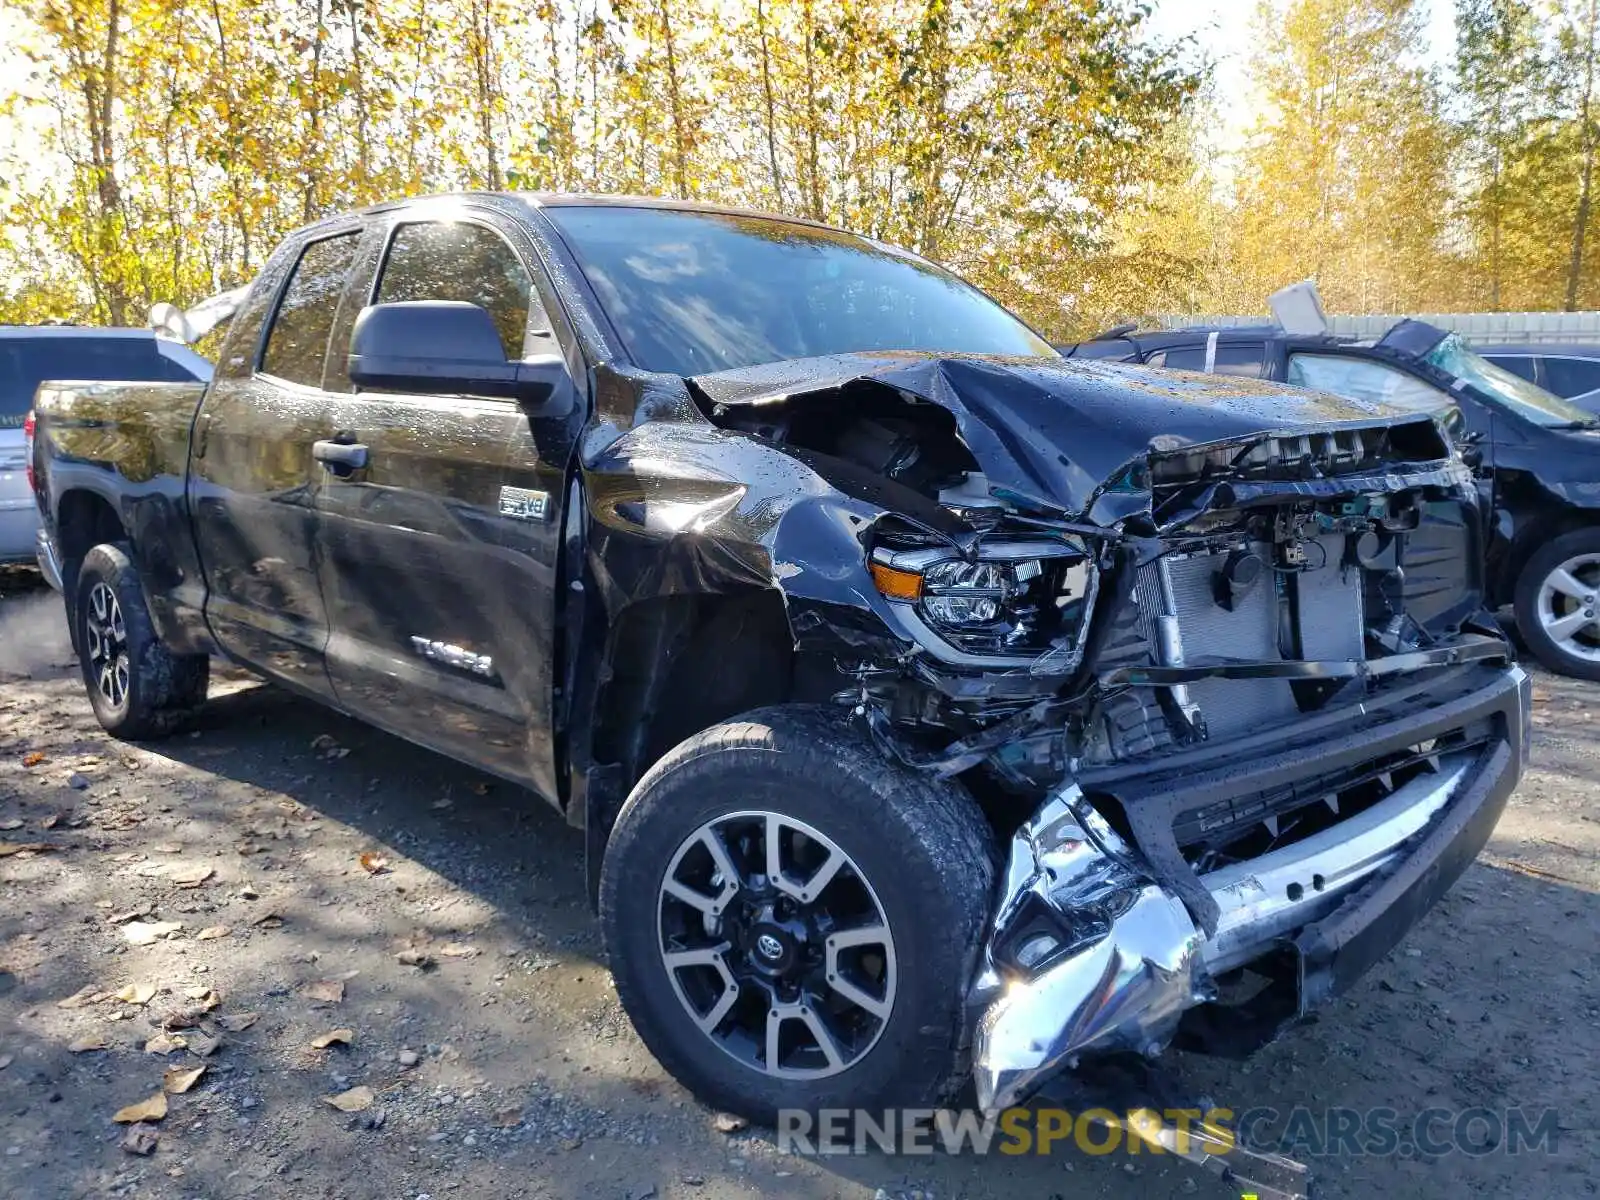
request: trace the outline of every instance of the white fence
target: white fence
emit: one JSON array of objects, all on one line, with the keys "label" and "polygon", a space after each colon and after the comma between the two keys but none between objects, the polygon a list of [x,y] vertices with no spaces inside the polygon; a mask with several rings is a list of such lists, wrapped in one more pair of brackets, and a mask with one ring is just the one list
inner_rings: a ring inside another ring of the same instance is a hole
[{"label": "white fence", "polygon": [[[1469,340],[1481,344],[1519,343],[1566,344],[1583,343],[1600,344],[1600,311],[1579,312],[1449,313],[1335,315],[1328,317],[1334,333],[1365,338],[1378,338],[1407,314],[1443,329],[1459,333]],[[1164,328],[1271,324],[1271,318],[1263,315],[1233,316],[1167,316],[1159,319]]]}]

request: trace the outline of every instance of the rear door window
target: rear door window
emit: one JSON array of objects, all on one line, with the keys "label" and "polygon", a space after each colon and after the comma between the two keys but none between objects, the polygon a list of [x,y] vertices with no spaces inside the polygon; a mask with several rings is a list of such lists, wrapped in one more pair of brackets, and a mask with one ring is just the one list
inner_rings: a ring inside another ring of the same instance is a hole
[{"label": "rear door window", "polygon": [[[1547,356],[1544,361],[1547,389],[1564,398],[1580,395],[1600,388],[1600,361],[1571,357]],[[1510,367],[1502,361],[1499,365]]]},{"label": "rear door window", "polygon": [[508,360],[521,360],[533,293],[531,276],[518,254],[499,234],[485,226],[463,221],[437,221],[402,224],[396,229],[380,275],[375,302],[438,301],[468,302],[486,310],[493,319]]},{"label": "rear door window", "polygon": [[[1218,343],[1212,365],[1212,373],[1221,375],[1258,378],[1262,376],[1265,359],[1265,343]],[[1168,368],[1203,372],[1206,368],[1206,349],[1203,345],[1156,352],[1145,361],[1149,364]]]},{"label": "rear door window", "polygon": [[1527,355],[1497,355],[1485,355],[1492,362],[1503,369],[1529,382],[1538,382],[1536,371],[1537,361],[1534,357]]},{"label": "rear door window", "polygon": [[305,246],[281,298],[263,353],[261,371],[281,379],[311,387],[320,387],[329,340],[337,308],[358,243],[358,234],[351,232],[313,242]]},{"label": "rear door window", "polygon": [[152,337],[113,337],[67,334],[43,336],[23,336],[0,338],[0,428],[20,427],[31,406],[39,383],[49,380],[168,382],[186,382],[195,378],[179,364],[161,354]]}]

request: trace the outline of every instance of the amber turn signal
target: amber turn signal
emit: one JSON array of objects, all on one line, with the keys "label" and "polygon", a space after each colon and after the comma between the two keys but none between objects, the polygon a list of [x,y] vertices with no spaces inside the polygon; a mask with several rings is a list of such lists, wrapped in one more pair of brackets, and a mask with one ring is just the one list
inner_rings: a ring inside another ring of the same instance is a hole
[{"label": "amber turn signal", "polygon": [[920,595],[922,584],[922,576],[917,572],[902,570],[874,561],[869,567],[875,584],[880,592],[891,599],[910,601],[915,601]]}]

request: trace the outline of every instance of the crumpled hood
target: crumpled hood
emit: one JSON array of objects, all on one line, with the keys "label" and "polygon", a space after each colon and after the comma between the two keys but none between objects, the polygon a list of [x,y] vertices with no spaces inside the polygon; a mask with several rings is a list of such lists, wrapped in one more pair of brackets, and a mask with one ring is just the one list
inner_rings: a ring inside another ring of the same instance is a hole
[{"label": "crumpled hood", "polygon": [[850,354],[790,360],[698,376],[692,382],[714,403],[731,406],[776,403],[818,393],[887,388],[948,409],[990,484],[1072,514],[1083,513],[1100,489],[1131,462],[1152,452],[1280,433],[1290,435],[1329,428],[1386,425],[1428,419],[1387,406],[1255,380],[1081,360],[898,352]]}]

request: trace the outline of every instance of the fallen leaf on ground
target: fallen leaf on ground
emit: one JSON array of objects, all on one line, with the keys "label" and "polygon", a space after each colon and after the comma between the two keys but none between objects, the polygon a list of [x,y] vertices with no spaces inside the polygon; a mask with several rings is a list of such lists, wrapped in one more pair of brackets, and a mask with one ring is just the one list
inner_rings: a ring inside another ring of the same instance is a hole
[{"label": "fallen leaf on ground", "polygon": [[167,1094],[183,1094],[190,1090],[206,1072],[207,1066],[203,1064],[190,1068],[170,1068],[163,1074],[163,1089]]},{"label": "fallen leaf on ground", "polygon": [[713,1120],[712,1125],[718,1133],[729,1134],[738,1132],[748,1127],[748,1122],[745,1118],[729,1113],[717,1113]]},{"label": "fallen leaf on ground", "polygon": [[335,1095],[321,1097],[323,1102],[343,1112],[350,1113],[363,1111],[370,1107],[376,1098],[370,1087],[361,1085]]},{"label": "fallen leaf on ground", "polygon": [[221,1002],[221,997],[215,990],[204,986],[194,986],[185,989],[185,994],[189,999],[193,1000],[202,1011],[208,1012],[219,1006]]},{"label": "fallen leaf on ground", "polygon": [[199,1032],[191,1034],[185,1039],[188,1043],[187,1048],[190,1053],[202,1058],[209,1057],[222,1045],[222,1040],[218,1037],[213,1037]]},{"label": "fallen leaf on ground", "polygon": [[42,752],[34,751],[23,754],[22,761],[22,765],[26,768],[31,768],[38,765],[46,760],[46,755]]},{"label": "fallen leaf on ground", "polygon": [[152,922],[135,921],[124,925],[122,929],[123,936],[132,944],[144,946],[169,937],[182,929],[182,923],[174,921]]},{"label": "fallen leaf on ground", "polygon": [[325,1003],[340,1003],[344,1000],[345,984],[338,980],[320,980],[306,983],[299,990],[302,996],[313,1001]]},{"label": "fallen leaf on ground", "polygon": [[230,927],[223,925],[205,927],[195,935],[198,941],[214,940],[228,937],[231,932]]},{"label": "fallen leaf on ground", "polygon": [[447,943],[439,948],[439,953],[444,956],[455,958],[468,958],[476,956],[479,952],[475,946],[459,943]]},{"label": "fallen leaf on ground", "polygon": [[0,857],[7,857],[24,852],[31,852],[38,853],[55,851],[63,848],[54,844],[34,842],[22,843],[0,842]]},{"label": "fallen leaf on ground", "polygon": [[158,1146],[159,1134],[153,1127],[142,1124],[134,1124],[129,1127],[120,1143],[123,1150],[128,1153],[140,1156],[150,1156]]},{"label": "fallen leaf on ground", "polygon": [[167,1115],[167,1100],[164,1092],[158,1092],[152,1096],[136,1104],[130,1105],[117,1111],[112,1118],[115,1123],[129,1124],[147,1121],[160,1121]]},{"label": "fallen leaf on ground", "polygon": [[311,1041],[311,1047],[317,1049],[323,1049],[335,1044],[350,1044],[353,1040],[354,1034],[352,1029],[346,1028],[339,1028],[318,1036]]},{"label": "fallen leaf on ground", "polygon": [[212,877],[215,873],[214,868],[202,865],[196,865],[183,868],[175,872],[169,877],[177,887],[187,889],[197,888]]},{"label": "fallen leaf on ground", "polygon": [[385,857],[374,852],[369,851],[359,854],[359,860],[360,864],[364,870],[373,875],[383,873],[388,870],[389,860]]},{"label": "fallen leaf on ground", "polygon": [[154,848],[156,853],[173,854],[181,853],[183,848],[182,843],[170,842],[157,844]]},{"label": "fallen leaf on ground", "polygon": [[97,985],[91,984],[85,986],[71,996],[57,1002],[56,1007],[64,1009],[75,1009],[101,1003],[113,997],[113,993],[101,990]]},{"label": "fallen leaf on ground", "polygon": [[24,823],[22,820],[15,818],[8,818],[0,822],[0,830],[6,831],[10,831],[18,829],[22,827]]},{"label": "fallen leaf on ground", "polygon": [[283,917],[276,913],[268,912],[252,920],[251,925],[257,928],[268,930],[281,928],[285,922]]},{"label": "fallen leaf on ground", "polygon": [[431,955],[424,951],[414,948],[408,948],[397,953],[395,957],[397,961],[404,965],[425,969],[433,965],[433,959]]},{"label": "fallen leaf on ground", "polygon": [[153,910],[153,904],[147,902],[137,907],[121,912],[108,915],[107,921],[112,924],[125,924],[130,921],[149,915]]},{"label": "fallen leaf on ground", "polygon": [[52,813],[40,820],[38,827],[42,830],[50,830],[56,828],[62,819],[60,813]]},{"label": "fallen leaf on ground", "polygon": [[495,1128],[513,1128],[522,1122],[523,1110],[519,1107],[511,1107],[499,1110],[494,1113],[491,1122]]},{"label": "fallen leaf on ground", "polygon": [[154,984],[142,983],[135,983],[125,986],[114,994],[114,998],[125,1003],[141,1006],[148,1004],[158,991]]},{"label": "fallen leaf on ground", "polygon": [[82,1053],[107,1049],[107,1043],[103,1038],[97,1035],[91,1035],[72,1041],[68,1046],[69,1053]]},{"label": "fallen leaf on ground", "polygon": [[232,1014],[222,1014],[215,1018],[217,1024],[226,1031],[237,1032],[247,1029],[258,1021],[260,1014],[256,1012],[243,1012]]},{"label": "fallen leaf on ground", "polygon": [[165,1055],[186,1047],[187,1043],[185,1038],[165,1032],[161,1032],[150,1038],[143,1047],[146,1053]]},{"label": "fallen leaf on ground", "polygon": [[245,900],[254,900],[259,899],[260,893],[253,885],[246,883],[240,889],[236,895],[238,899]]},{"label": "fallen leaf on ground", "polygon": [[260,852],[261,848],[258,844],[246,841],[237,844],[235,848],[237,853],[242,856],[249,856]]}]

